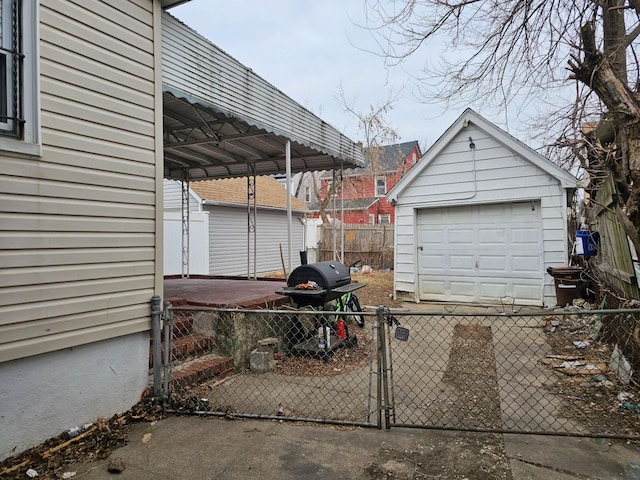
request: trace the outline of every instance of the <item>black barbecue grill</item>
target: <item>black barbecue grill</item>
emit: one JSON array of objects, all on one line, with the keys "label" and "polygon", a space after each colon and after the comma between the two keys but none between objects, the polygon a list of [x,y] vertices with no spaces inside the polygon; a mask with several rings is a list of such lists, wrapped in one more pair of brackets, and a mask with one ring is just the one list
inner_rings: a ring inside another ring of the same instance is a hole
[{"label": "black barbecue grill", "polygon": [[[276,293],[290,297],[299,308],[310,308],[328,310],[336,307],[327,306],[327,304],[366,285],[351,281],[350,268],[335,260],[302,265],[293,270],[287,280],[287,287],[280,289]],[[334,349],[343,345],[352,346],[357,342],[357,337],[349,335],[348,328],[345,323],[346,334],[342,339],[338,338],[331,329],[328,337],[323,333],[325,342],[323,347],[319,345],[315,329],[319,326],[324,327],[332,323],[323,315],[321,319],[311,332],[307,332],[302,338],[297,338],[292,347],[293,353],[304,355],[318,355],[327,360]],[[296,317],[297,324],[294,330],[302,330],[302,326]],[[333,314],[329,316],[335,321],[339,314]]]},{"label": "black barbecue grill", "polygon": [[321,307],[349,292],[356,290],[366,285],[358,283],[351,283],[349,268],[340,262],[332,261],[327,261],[302,265],[293,270],[287,280],[287,287],[280,290],[275,293],[288,296],[300,307]]}]

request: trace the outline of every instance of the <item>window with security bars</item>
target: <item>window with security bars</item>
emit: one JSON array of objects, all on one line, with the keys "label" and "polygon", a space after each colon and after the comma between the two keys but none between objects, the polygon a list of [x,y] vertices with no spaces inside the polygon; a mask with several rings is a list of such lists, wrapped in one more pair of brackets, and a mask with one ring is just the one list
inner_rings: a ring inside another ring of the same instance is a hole
[{"label": "window with security bars", "polygon": [[21,76],[23,54],[21,52],[21,0],[0,0],[0,133],[19,136],[19,127],[22,120],[20,114],[21,100],[20,95],[21,91],[19,83]]},{"label": "window with security bars", "polygon": [[41,155],[40,138],[40,100],[38,76],[39,72],[39,47],[38,0],[0,0],[0,151],[5,151],[31,155]]}]

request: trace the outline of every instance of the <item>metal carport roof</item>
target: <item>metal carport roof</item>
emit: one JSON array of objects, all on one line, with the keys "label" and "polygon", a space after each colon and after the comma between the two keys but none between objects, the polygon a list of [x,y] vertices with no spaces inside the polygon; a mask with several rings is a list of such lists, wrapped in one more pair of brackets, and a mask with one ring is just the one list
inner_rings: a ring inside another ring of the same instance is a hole
[{"label": "metal carport roof", "polygon": [[285,151],[287,140],[291,140],[291,172],[337,169],[362,165],[362,151],[356,146],[346,145],[342,152],[336,152],[325,145],[318,145],[298,135],[249,119],[208,102],[190,96],[166,85],[163,89],[164,142],[164,177],[170,179],[195,181],[212,178],[223,178],[253,175],[267,175],[287,172]]},{"label": "metal carport roof", "polygon": [[285,150],[288,139],[291,143],[291,173],[365,166],[360,147],[335,129],[197,32],[165,12],[162,16],[162,73],[163,95],[165,178],[196,180],[253,175],[266,175],[286,172]]}]

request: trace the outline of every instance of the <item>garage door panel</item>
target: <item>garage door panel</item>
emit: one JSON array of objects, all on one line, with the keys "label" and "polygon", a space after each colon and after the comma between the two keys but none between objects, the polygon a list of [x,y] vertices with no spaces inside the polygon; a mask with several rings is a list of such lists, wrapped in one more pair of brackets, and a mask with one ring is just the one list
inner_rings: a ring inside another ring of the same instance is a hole
[{"label": "garage door panel", "polygon": [[473,274],[474,270],[474,255],[448,255],[448,263],[449,269],[452,273],[461,275],[466,274]]},{"label": "garage door panel", "polygon": [[443,243],[444,235],[442,229],[435,229],[431,230],[424,230],[420,232],[419,239],[420,244],[425,245],[430,245],[432,244],[441,247]]},{"label": "garage door panel", "polygon": [[534,256],[521,256],[514,255],[512,258],[512,273],[517,275],[528,274],[532,273],[536,275],[540,272],[540,257]]},{"label": "garage door panel", "polygon": [[506,283],[502,282],[496,283],[485,282],[480,283],[480,296],[479,300],[484,301],[482,300],[489,301],[502,298],[507,296],[507,287]]},{"label": "garage door panel", "polygon": [[451,224],[460,225],[464,225],[468,222],[468,217],[465,211],[461,209],[452,209],[446,208],[448,209],[440,209],[445,211],[444,212],[443,218],[448,224],[453,225]]},{"label": "garage door panel", "polygon": [[478,258],[478,269],[481,271],[488,271],[499,272],[504,273],[507,269],[507,259],[505,255],[480,255]]},{"label": "garage door panel", "polygon": [[457,280],[453,280],[449,282],[449,293],[454,296],[463,297],[473,297],[475,293],[475,284],[473,281]]},{"label": "garage door panel", "polygon": [[537,304],[540,300],[541,295],[542,291],[541,285],[537,282],[533,281],[530,283],[519,282],[513,286],[513,297],[521,301],[521,303],[528,303],[527,300],[531,302],[531,304]]},{"label": "garage door panel", "polygon": [[477,210],[476,214],[478,218],[485,220],[499,220],[504,218],[506,210],[510,207],[505,204],[491,204],[489,205],[484,205]]},{"label": "garage door panel", "polygon": [[426,273],[427,271],[431,274],[437,273],[438,274],[445,274],[445,269],[446,257],[443,255],[430,255],[426,254],[421,256],[421,267]]},{"label": "garage door panel", "polygon": [[514,245],[536,245],[536,246],[540,244],[541,232],[539,229],[535,230],[531,228],[512,228],[511,231],[511,243]]},{"label": "garage door panel", "polygon": [[447,239],[449,244],[452,244],[457,246],[464,245],[473,245],[473,237],[474,233],[473,229],[463,228],[465,229],[455,228],[449,229]]},{"label": "garage door panel", "polygon": [[425,300],[498,302],[504,297],[514,297],[519,304],[542,304],[542,285],[544,281],[543,262],[543,245],[540,214],[540,201],[460,207],[448,207],[421,210],[418,214],[418,245],[423,247],[418,259],[420,298]]},{"label": "garage door panel", "polygon": [[506,228],[478,228],[478,236],[477,240],[479,245],[504,245],[505,241],[506,233]]},{"label": "garage door panel", "polygon": [[432,297],[431,300],[444,300],[445,290],[445,282],[433,280],[421,279],[420,285],[421,291],[429,291]]}]

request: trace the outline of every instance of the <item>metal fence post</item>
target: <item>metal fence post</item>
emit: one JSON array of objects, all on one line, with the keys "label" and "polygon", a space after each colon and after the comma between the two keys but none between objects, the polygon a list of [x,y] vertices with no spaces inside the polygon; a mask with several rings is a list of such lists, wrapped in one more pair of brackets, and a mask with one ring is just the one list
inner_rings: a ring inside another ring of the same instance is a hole
[{"label": "metal fence post", "polygon": [[152,353],[153,359],[153,397],[155,402],[159,401],[162,395],[162,382],[161,375],[162,371],[161,348],[161,319],[162,315],[161,306],[161,300],[160,296],[154,295],[151,300],[152,333],[153,337],[153,349]]},{"label": "metal fence post", "polygon": [[378,335],[378,366],[380,374],[378,384],[378,428],[381,428],[382,420],[382,412],[384,409],[385,425],[385,429],[390,429],[389,404],[389,387],[388,382],[387,359],[385,320],[384,313],[385,307],[378,307],[376,311],[377,317]]},{"label": "metal fence post", "polygon": [[168,405],[170,393],[171,369],[171,355],[173,340],[173,319],[174,317],[170,302],[166,302],[165,306],[165,310],[163,315],[164,319],[164,336],[165,340],[163,366],[163,405],[166,409]]}]

